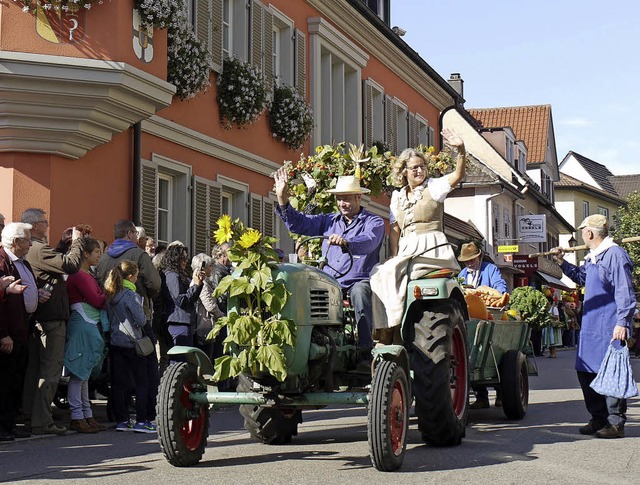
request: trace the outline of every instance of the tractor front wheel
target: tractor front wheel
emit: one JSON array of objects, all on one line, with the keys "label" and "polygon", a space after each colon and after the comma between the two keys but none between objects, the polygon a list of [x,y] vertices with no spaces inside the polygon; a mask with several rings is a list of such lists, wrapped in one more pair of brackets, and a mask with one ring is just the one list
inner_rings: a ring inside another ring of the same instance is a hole
[{"label": "tractor front wheel", "polygon": [[522,419],[526,414],[528,407],[529,390],[528,371],[526,357],[521,351],[512,349],[506,352],[502,358],[500,370],[502,395],[502,404],[503,410],[507,418],[517,420]]},{"label": "tractor front wheel", "polygon": [[465,435],[468,411],[469,374],[468,365],[467,334],[459,304],[452,301],[424,313],[421,320],[414,326],[415,335],[410,350],[411,367],[414,373],[414,381],[415,413],[418,419],[418,425],[424,441],[434,446],[446,446],[459,445]]},{"label": "tractor front wheel", "polygon": [[[239,410],[244,419],[244,426],[254,440],[267,444],[273,445],[290,443],[293,436],[297,435],[298,424],[302,423],[302,411],[294,408],[269,407],[257,405],[241,405]],[[252,382],[246,375],[242,374],[239,377],[237,390],[241,392],[249,392],[252,388]]]},{"label": "tractor front wheel", "polygon": [[192,365],[185,363],[177,363],[171,365],[164,373],[159,386],[157,408],[157,429],[160,446],[165,457],[172,465],[180,467],[196,465],[201,459],[207,442],[209,421],[209,405],[192,401],[188,396],[198,388],[196,370]]},{"label": "tractor front wheel", "polygon": [[368,419],[368,438],[370,457],[375,468],[381,471],[394,471],[402,465],[406,448],[410,397],[407,377],[405,372],[397,363],[389,361],[383,361],[376,367],[369,396]]}]

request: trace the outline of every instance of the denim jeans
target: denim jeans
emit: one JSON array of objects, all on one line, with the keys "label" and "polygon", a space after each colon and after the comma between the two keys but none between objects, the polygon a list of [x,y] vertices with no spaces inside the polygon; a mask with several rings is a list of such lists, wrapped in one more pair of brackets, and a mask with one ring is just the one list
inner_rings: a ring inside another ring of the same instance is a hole
[{"label": "denim jeans", "polygon": [[133,348],[127,348],[115,346],[110,346],[111,366],[111,377],[113,409],[116,421],[120,423],[129,420],[128,398],[130,393],[131,383],[131,375],[133,375],[135,386],[136,408],[136,422],[152,421],[153,416],[149,415],[147,371],[147,358],[138,356]]},{"label": "denim jeans", "polygon": [[71,412],[71,420],[78,420],[92,417],[91,402],[89,398],[89,391],[88,380],[82,380],[72,374],[69,379],[67,390],[67,397]]},{"label": "denim jeans", "polygon": [[363,280],[356,283],[347,291],[354,309],[358,332],[358,348],[366,350],[373,347],[372,333],[373,327],[371,289],[369,280]]}]

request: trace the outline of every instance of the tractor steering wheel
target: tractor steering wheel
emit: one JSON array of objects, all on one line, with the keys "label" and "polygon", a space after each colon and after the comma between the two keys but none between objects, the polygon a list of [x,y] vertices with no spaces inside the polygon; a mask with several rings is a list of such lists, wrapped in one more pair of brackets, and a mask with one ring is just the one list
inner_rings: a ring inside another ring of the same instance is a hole
[{"label": "tractor steering wheel", "polygon": [[[304,262],[308,264],[315,264],[321,270],[325,267],[332,269],[335,273],[334,278],[338,279],[344,276],[350,272],[353,266],[354,260],[353,254],[348,246],[342,248],[346,250],[350,258],[348,268],[343,272],[341,272],[329,263],[326,257],[322,256],[316,259],[304,259]],[[309,244],[310,241],[317,240],[323,240],[328,239],[328,236],[312,236],[301,239],[298,244],[298,248]]]}]

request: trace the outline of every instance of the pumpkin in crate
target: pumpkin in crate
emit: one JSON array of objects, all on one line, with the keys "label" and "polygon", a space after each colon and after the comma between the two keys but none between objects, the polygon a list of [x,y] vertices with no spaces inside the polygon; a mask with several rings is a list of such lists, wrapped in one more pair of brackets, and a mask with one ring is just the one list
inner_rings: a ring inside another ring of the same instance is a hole
[{"label": "pumpkin in crate", "polygon": [[488,313],[487,308],[484,301],[478,296],[474,294],[468,293],[464,295],[467,306],[468,312],[470,318],[487,319],[488,317]]}]

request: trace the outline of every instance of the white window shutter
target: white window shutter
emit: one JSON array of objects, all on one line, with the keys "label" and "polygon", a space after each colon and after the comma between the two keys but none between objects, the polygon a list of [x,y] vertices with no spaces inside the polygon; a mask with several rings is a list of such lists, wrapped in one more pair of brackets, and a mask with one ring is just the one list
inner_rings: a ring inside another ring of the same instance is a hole
[{"label": "white window shutter", "polygon": [[363,94],[364,136],[364,144],[366,150],[371,147],[373,143],[373,92],[373,88],[369,80],[363,80]]},{"label": "white window shutter", "polygon": [[157,240],[157,198],[158,176],[158,168],[157,163],[151,161],[141,160],[141,186],[139,191],[140,195],[140,214],[135,215],[137,219],[144,228],[147,235]]},{"label": "white window shutter", "polygon": [[211,37],[210,52],[213,64],[212,68],[216,72],[220,73],[222,71],[223,57],[223,0],[209,0],[211,8],[210,10],[211,28],[210,33]]},{"label": "white window shutter", "polygon": [[217,227],[217,221],[222,214],[222,187],[220,183],[196,176],[194,176],[192,193],[193,197],[193,216],[194,220],[192,237],[194,248],[194,254],[203,253],[210,254],[212,248],[215,243],[213,234]]},{"label": "white window shutter", "polygon": [[304,32],[296,28],[295,35],[295,86],[301,96],[306,97],[306,40]]},{"label": "white window shutter", "polygon": [[429,127],[428,130],[428,146],[435,146],[435,132],[433,127]]}]

